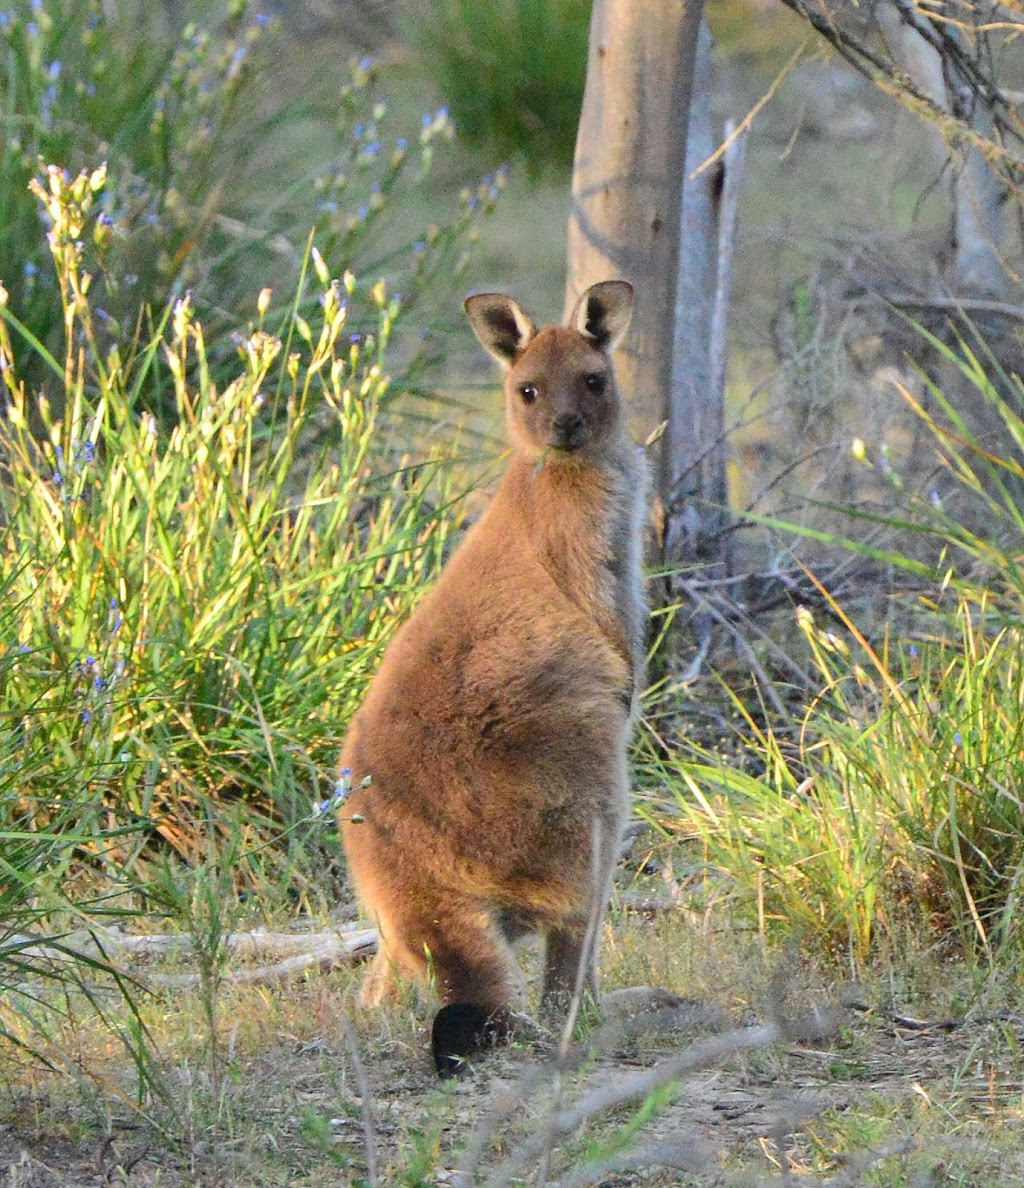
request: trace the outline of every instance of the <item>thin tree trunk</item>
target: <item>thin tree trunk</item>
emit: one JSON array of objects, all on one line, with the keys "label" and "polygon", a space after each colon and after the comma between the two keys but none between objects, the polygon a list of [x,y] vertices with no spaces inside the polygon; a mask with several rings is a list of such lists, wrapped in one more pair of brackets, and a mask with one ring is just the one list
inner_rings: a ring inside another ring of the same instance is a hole
[{"label": "thin tree trunk", "polygon": [[694,70],[694,87],[690,109],[680,224],[680,245],[676,292],[672,371],[659,485],[665,516],[664,556],[668,564],[690,564],[710,561],[717,518],[710,506],[725,503],[725,477],[722,435],[724,420],[720,394],[712,391],[711,337],[718,269],[718,229],[722,174],[717,165],[693,176],[715,149],[710,107],[712,37],[702,21]]},{"label": "thin tree trunk", "polygon": [[703,0],[593,0],[586,87],[575,156],[568,253],[567,312],[584,289],[600,279],[619,278],[631,281],[636,291],[632,328],[617,360],[620,381],[632,409],[631,427],[641,440],[666,418],[671,385],[681,206],[689,109]]}]

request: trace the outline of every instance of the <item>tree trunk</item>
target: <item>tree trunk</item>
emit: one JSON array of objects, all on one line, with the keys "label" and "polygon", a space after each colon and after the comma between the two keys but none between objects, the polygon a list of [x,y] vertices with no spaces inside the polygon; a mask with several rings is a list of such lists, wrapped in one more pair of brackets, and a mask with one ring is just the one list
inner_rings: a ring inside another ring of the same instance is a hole
[{"label": "tree trunk", "polygon": [[671,383],[680,235],[680,215],[686,154],[687,126],[703,0],[593,0],[586,86],[574,162],[568,257],[567,312],[588,285],[611,277],[629,280],[636,290],[632,328],[616,359],[620,383],[631,405],[631,427],[641,441],[666,418]]},{"label": "tree trunk", "polygon": [[664,559],[668,565],[703,565],[717,561],[722,512],[726,499],[723,388],[716,390],[712,375],[711,345],[719,262],[718,234],[722,176],[720,163],[693,176],[715,149],[710,107],[712,42],[706,25],[702,22],[694,68],[694,88],[690,107],[680,230],[680,250],[675,305],[672,377],[669,389],[659,486],[664,513]]}]

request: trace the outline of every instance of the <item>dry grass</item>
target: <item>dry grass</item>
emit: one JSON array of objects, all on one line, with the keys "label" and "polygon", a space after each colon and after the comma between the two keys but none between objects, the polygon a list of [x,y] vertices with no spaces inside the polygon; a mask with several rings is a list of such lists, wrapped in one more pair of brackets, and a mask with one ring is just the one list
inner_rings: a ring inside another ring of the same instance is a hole
[{"label": "dry grass", "polygon": [[[140,1008],[156,1044],[167,1101],[142,1103],[163,1133],[144,1123],[132,1103],[132,1075],[109,1036],[84,1024],[58,1038],[95,1071],[92,1083],[56,1078],[27,1062],[6,1076],[0,1113],[0,1185],[87,1184],[250,1186],[367,1183],[366,1109],[370,1112],[378,1185],[454,1184],[476,1134],[482,1156],[472,1183],[536,1183],[541,1162],[550,1162],[549,1184],[627,1185],[804,1183],[835,1184],[1015,1183],[1023,1168],[1024,1020],[1014,1012],[1013,986],[923,954],[914,966],[890,966],[856,989],[837,987],[834,973],[767,949],[756,932],[738,931],[711,902],[702,914],[681,908],[649,918],[614,907],[603,941],[608,988],[650,980],[719,1008],[725,1018],[714,1030],[701,1021],[655,1034],[601,1039],[595,1052],[557,1079],[541,1051],[517,1045],[487,1057],[468,1081],[442,1087],[430,1069],[427,1039],[430,1006],[411,995],[402,1006],[366,1015],[354,1006],[360,970],[349,965],[278,987],[222,985],[218,1005],[223,1075],[214,1075],[199,990],[144,997]],[[501,1123],[480,1141],[480,1122],[496,1110]],[[664,1067],[680,1074],[677,1087],[657,1088]],[[636,1079],[654,1093],[625,1096]],[[952,1031],[940,1025],[954,1015],[968,1020]],[[549,1151],[540,1138],[558,1117]],[[346,1019],[354,1024],[356,1052],[346,1036]],[[370,1090],[363,1092],[356,1054]]]}]

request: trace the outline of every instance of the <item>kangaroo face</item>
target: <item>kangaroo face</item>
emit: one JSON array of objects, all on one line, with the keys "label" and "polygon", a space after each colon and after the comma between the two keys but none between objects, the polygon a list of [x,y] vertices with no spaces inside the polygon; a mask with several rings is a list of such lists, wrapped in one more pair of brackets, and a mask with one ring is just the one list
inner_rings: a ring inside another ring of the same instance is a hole
[{"label": "kangaroo face", "polygon": [[572,454],[597,445],[618,422],[619,402],[609,357],[589,340],[574,330],[550,326],[536,335],[509,368],[505,383],[507,424],[514,445],[529,456],[539,456],[550,450]]},{"label": "kangaroo face", "polygon": [[468,298],[465,304],[472,326],[482,344],[507,370],[505,386],[507,423],[513,446],[530,457],[539,458],[553,451],[557,457],[593,453],[617,428],[620,421],[620,403],[612,369],[611,354],[628,327],[634,291],[626,282],[610,281],[594,285],[581,296],[565,327],[549,326],[541,331],[513,299],[496,294],[482,294]]}]

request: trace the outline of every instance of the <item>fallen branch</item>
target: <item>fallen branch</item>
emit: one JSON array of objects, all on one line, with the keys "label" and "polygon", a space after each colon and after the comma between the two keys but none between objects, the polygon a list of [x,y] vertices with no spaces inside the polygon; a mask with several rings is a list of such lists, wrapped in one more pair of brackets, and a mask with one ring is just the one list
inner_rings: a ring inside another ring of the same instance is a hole
[{"label": "fallen branch", "polygon": [[679,900],[671,896],[650,895],[631,891],[623,891],[613,895],[613,901],[626,910],[638,914],[650,916],[679,909]]},{"label": "fallen branch", "polygon": [[[242,969],[226,973],[222,980],[230,984],[278,981],[315,965],[325,969],[335,962],[362,959],[376,952],[379,937],[376,928],[363,929],[350,925],[337,930],[303,933],[279,933],[260,930],[231,934],[224,943],[232,953],[244,955],[288,955],[278,962],[251,969]],[[116,929],[97,929],[77,931],[67,936],[40,941],[29,935],[17,935],[6,938],[2,951],[21,958],[67,962],[80,957],[90,960],[118,955],[123,957],[188,956],[194,952],[194,940],[189,934],[125,934]],[[152,974],[145,975],[144,983],[165,988],[187,988],[199,984],[199,974]]]},{"label": "fallen branch", "polygon": [[[231,971],[222,975],[220,982],[231,985],[278,982],[315,965],[324,973],[337,961],[358,960],[376,953],[379,937],[377,929],[352,930],[348,935],[330,934],[316,934],[324,938],[318,945],[274,964]],[[165,974],[147,974],[144,981],[156,988],[191,988],[200,985],[201,976],[197,973],[175,975]]]}]

